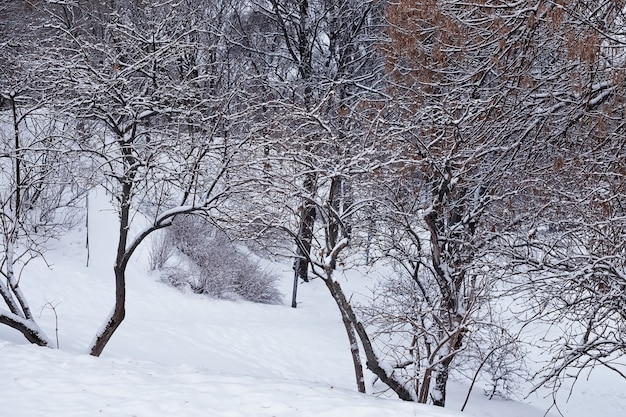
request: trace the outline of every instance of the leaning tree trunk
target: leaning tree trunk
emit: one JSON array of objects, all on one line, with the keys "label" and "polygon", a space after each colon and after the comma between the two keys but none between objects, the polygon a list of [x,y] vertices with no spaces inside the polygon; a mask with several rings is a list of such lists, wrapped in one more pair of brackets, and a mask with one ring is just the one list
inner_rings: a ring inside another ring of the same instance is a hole
[{"label": "leaning tree trunk", "polygon": [[363,371],[358,346],[354,337],[355,331],[365,351],[367,369],[374,373],[381,381],[392,389],[397,394],[399,398],[405,401],[415,401],[412,395],[402,383],[398,381],[383,368],[378,357],[375,352],[368,334],[363,325],[357,318],[339,283],[333,280],[329,274],[324,280],[327,287],[331,293],[341,313],[343,322],[351,344],[351,352],[355,369],[355,374],[357,378],[357,385],[360,392],[365,392],[365,386],[363,380]]},{"label": "leaning tree trunk", "polygon": [[350,318],[350,315],[347,309],[352,309],[345,297],[341,288],[338,283],[333,280],[331,274],[328,272],[324,281],[339,309],[346,332],[349,340],[352,359],[354,368],[357,387],[358,391],[362,393],[366,393],[363,370],[354,323]]},{"label": "leaning tree trunk", "polygon": [[126,248],[128,240],[130,221],[130,210],[133,184],[136,172],[136,168],[135,159],[132,153],[132,148],[123,145],[121,149],[124,160],[129,168],[122,180],[122,188],[120,206],[119,238],[114,267],[115,283],[115,304],[113,310],[105,324],[98,333],[95,338],[90,349],[90,355],[99,356],[117,329],[125,318],[125,306],[126,294],[125,275],[128,259]]},{"label": "leaning tree trunk", "polygon": [[14,247],[13,236],[6,236],[6,254],[5,265],[6,271],[2,273],[7,277],[7,284],[0,283],[0,293],[9,308],[10,312],[4,312],[0,311],[0,323],[7,325],[18,331],[31,343],[41,346],[52,346],[44,332],[40,329],[34,318],[24,295],[21,290],[13,268],[14,262]]},{"label": "leaning tree trunk", "polygon": [[5,205],[3,212],[4,258],[2,262],[4,270],[0,272],[6,279],[6,284],[0,281],[0,294],[10,311],[0,310],[0,323],[8,326],[18,331],[31,343],[41,346],[51,346],[50,341],[37,324],[24,294],[21,289],[19,277],[16,276],[14,268],[16,260],[15,250],[17,241],[18,230],[22,221],[21,217],[22,211],[22,190],[24,186],[22,179],[22,148],[20,130],[20,124],[22,120],[19,115],[15,95],[9,95],[12,114],[14,156],[12,160],[14,169],[13,173],[14,177],[13,201]]}]

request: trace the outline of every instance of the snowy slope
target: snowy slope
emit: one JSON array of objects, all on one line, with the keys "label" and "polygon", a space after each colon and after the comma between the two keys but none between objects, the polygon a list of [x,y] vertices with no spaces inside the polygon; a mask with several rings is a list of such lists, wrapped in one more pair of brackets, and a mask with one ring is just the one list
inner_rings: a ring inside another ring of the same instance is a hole
[{"label": "snowy slope", "polygon": [[5,416],[256,416],[380,416],[415,415],[435,417],[451,417],[459,414],[393,401],[361,396],[351,391],[334,389],[328,385],[241,375],[226,375],[188,366],[167,366],[128,359],[94,358],[38,348],[18,346],[0,343],[3,360],[0,370],[0,378],[8,388],[0,398],[0,408]]},{"label": "snowy slope", "polygon": [[[449,410],[356,394],[347,341],[337,312],[320,281],[300,286],[298,308],[212,300],[202,296],[181,293],[160,283],[146,272],[146,250],[139,251],[129,270],[127,317],[100,359],[83,354],[113,304],[113,280],[111,268],[116,237],[114,212],[105,209],[106,196],[92,196],[89,233],[90,261],[86,267],[85,228],[79,228],[58,241],[47,257],[50,269],[42,262],[29,265],[21,281],[35,311],[40,312],[40,324],[54,340],[57,319],[60,351],[27,345],[18,333],[6,327],[0,327],[0,380],[4,388],[0,400],[0,416],[177,416],[413,416],[431,417],[476,416],[540,417],[544,415],[548,401],[539,399],[537,408],[520,403],[497,400],[488,401],[476,389],[465,413],[458,413],[468,387],[452,383]],[[594,415],[605,417],[620,416],[626,405],[623,380],[611,386],[595,380],[590,395],[574,397],[575,408],[593,407]],[[288,266],[276,265],[284,294],[289,294],[291,274]],[[567,417],[590,416],[589,409],[579,413],[563,409]]]}]

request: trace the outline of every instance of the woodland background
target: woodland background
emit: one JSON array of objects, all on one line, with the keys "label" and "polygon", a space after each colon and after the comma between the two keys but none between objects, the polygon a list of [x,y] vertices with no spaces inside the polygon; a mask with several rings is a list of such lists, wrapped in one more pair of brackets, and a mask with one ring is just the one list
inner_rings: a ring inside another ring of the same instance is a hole
[{"label": "woodland background", "polygon": [[[592,367],[603,366],[625,377],[626,261],[625,10],[624,1],[559,0],[405,1],[308,0],[228,1],[172,0],[14,1],[0,3],[0,232],[2,236],[0,322],[15,329],[33,344],[55,347],[49,331],[41,328],[19,283],[30,279],[28,263],[45,255],[49,242],[85,220],[87,195],[94,189],[105,189],[118,213],[114,267],[115,303],[103,326],[96,333],[88,352],[99,357],[125,318],[127,266],[138,248],[159,235],[163,257],[153,243],[154,265],[173,284],[224,297],[261,295],[255,301],[280,302],[270,277],[251,260],[258,255],[293,259],[294,283],[321,279],[338,309],[348,337],[357,390],[366,392],[364,367],[400,399],[444,406],[449,376],[490,381],[493,395],[508,395],[520,378],[554,390]],[[367,302],[355,301],[342,290],[336,271],[373,265],[390,268]],[[533,341],[551,361],[536,376],[523,373],[527,331],[543,326],[552,330]],[[170,256],[186,260],[186,268],[171,269]]]}]

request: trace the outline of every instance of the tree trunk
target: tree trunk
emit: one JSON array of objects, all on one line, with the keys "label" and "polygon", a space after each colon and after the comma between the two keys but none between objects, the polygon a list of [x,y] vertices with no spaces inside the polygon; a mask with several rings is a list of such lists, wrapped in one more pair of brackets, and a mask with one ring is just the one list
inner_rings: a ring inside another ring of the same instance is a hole
[{"label": "tree trunk", "polygon": [[[120,211],[119,238],[114,268],[115,280],[115,304],[108,320],[95,337],[90,350],[90,355],[95,356],[99,356],[102,352],[112,336],[125,318],[125,298],[126,294],[125,279],[125,274],[128,258],[126,248],[130,223],[130,214],[131,194],[134,175],[133,164],[129,163],[131,170],[128,172],[123,180],[122,187]],[[128,162],[132,162],[133,158],[129,148],[123,146],[122,151]]]},{"label": "tree trunk", "polygon": [[456,352],[461,348],[462,340],[462,336],[458,333],[456,337],[452,337],[450,341],[451,346],[450,347],[453,353],[449,353],[446,358],[442,360],[440,364],[436,366],[435,379],[435,383],[431,396],[433,403],[433,405],[443,407],[445,406],[447,391],[447,383],[449,376],[450,365],[456,356]]},{"label": "tree trunk", "polygon": [[449,375],[449,367],[451,360],[446,360],[437,366],[435,374],[435,383],[433,389],[431,393],[432,404],[435,406],[444,407],[446,400],[446,390],[447,382]]},{"label": "tree trunk", "polygon": [[[366,362],[367,369],[373,372],[379,379],[393,390],[402,401],[415,401],[412,395],[402,383],[395,379],[393,375],[388,374],[386,370],[380,365],[380,362],[374,350],[369,337],[362,323],[356,322],[355,327],[365,351],[367,361]],[[356,320],[353,312],[350,306],[350,315]]]},{"label": "tree trunk", "polygon": [[90,355],[99,357],[102,352],[115,332],[122,322],[125,317],[125,265],[122,269],[116,265],[114,269],[115,271],[116,293],[115,305],[108,320],[96,337],[92,344],[90,351]]},{"label": "tree trunk", "polygon": [[[341,189],[342,181],[340,177],[333,177],[331,180],[328,202],[327,203],[328,207],[327,214],[328,212],[327,227],[326,248],[328,255],[336,245],[339,239],[340,231],[340,224],[339,220],[340,214],[340,209]],[[330,266],[333,271],[336,267],[336,259],[332,258],[330,262]]]},{"label": "tree trunk", "polygon": [[339,284],[333,280],[329,275],[324,280],[326,285],[337,305],[340,311],[342,319],[350,344],[351,354],[355,373],[357,388],[359,392],[364,393],[366,392],[362,363],[361,361],[357,338],[355,332],[354,322],[351,319],[347,309],[352,309],[345,297]]},{"label": "tree trunk", "polygon": [[45,347],[50,347],[50,343],[46,337],[32,320],[27,320],[23,319],[19,320],[0,313],[0,323],[8,326],[20,332],[30,343]]},{"label": "tree trunk", "polygon": [[[297,257],[294,263],[294,268],[297,279],[301,279],[306,282],[309,280],[308,275],[310,253],[312,245],[314,223],[316,219],[316,207],[312,202],[305,198],[302,205],[302,209],[298,234],[296,237],[296,243],[297,247],[296,254]],[[316,190],[316,180],[314,174],[307,174],[303,186],[306,192],[312,195]]]},{"label": "tree trunk", "polygon": [[[366,357],[366,367],[375,374],[382,382],[388,386],[397,394],[399,398],[405,401],[414,401],[412,394],[407,390],[403,384],[395,379],[393,375],[388,374],[382,366],[375,352],[370,339],[363,325],[357,318],[339,283],[330,278],[326,278],[325,283],[332,295],[339,309],[351,343],[353,343],[350,334],[356,332],[363,347]],[[357,380],[357,384],[360,392],[365,392],[365,386],[360,386],[358,381],[362,381],[363,373],[361,361],[358,349],[358,345],[355,342],[351,347]]]},{"label": "tree trunk", "polygon": [[15,202],[14,213],[15,219],[14,224],[17,224],[21,210],[21,190],[22,186],[21,179],[21,152],[20,137],[19,122],[14,93],[10,96],[14,133],[15,173],[14,171],[15,179]]}]

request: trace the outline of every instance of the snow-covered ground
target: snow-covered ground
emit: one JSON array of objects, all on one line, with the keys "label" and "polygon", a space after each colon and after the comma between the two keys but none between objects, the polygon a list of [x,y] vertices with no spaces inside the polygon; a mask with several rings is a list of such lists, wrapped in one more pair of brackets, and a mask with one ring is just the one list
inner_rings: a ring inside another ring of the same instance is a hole
[{"label": "snow-covered ground", "polygon": [[[526,400],[534,405],[518,402],[486,399],[476,388],[465,412],[459,413],[468,386],[452,382],[448,408],[442,409],[356,393],[347,340],[336,310],[321,281],[300,285],[298,309],[291,309],[285,296],[285,305],[272,306],[213,300],[198,295],[181,293],[160,283],[147,272],[145,247],[139,251],[128,272],[127,317],[99,359],[84,354],[92,338],[113,305],[112,259],[115,246],[115,212],[92,208],[89,227],[90,259],[86,267],[85,228],[79,228],[58,241],[48,255],[49,269],[41,262],[29,265],[22,277],[22,284],[41,325],[53,340],[58,336],[60,351],[27,345],[19,333],[0,325],[0,380],[3,390],[0,400],[0,416],[15,417],[52,416],[260,416],[329,416],[333,417],[392,416],[449,417],[462,415],[480,417],[542,417],[552,399],[534,396]],[[626,381],[599,370],[579,383],[569,402],[560,402],[561,410],[566,417],[615,417],[626,415]],[[281,275],[281,291],[290,294],[291,272],[287,265],[277,265],[275,271]],[[101,195],[91,207],[104,207]],[[358,289],[359,283],[351,279],[350,286]]]}]

